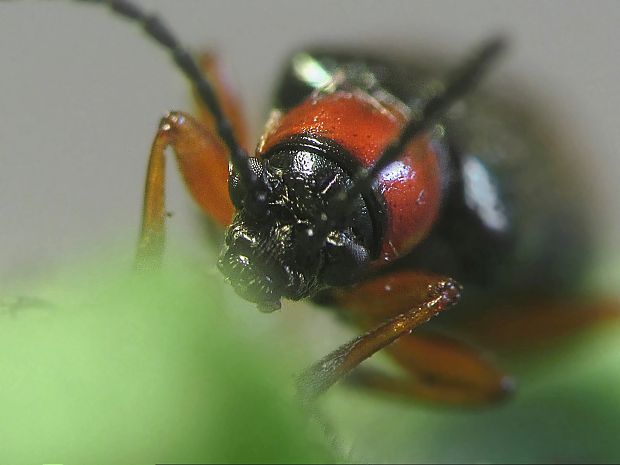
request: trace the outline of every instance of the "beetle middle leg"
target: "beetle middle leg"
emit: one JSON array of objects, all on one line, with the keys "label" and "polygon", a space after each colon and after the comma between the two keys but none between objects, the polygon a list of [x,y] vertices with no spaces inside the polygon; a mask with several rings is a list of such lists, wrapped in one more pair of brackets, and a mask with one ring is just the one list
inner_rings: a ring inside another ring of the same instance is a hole
[{"label": "beetle middle leg", "polygon": [[442,311],[454,305],[460,297],[461,286],[451,278],[423,277],[415,283],[418,289],[425,288],[425,296],[422,303],[394,317],[341,347],[329,354],[307,370],[300,377],[298,386],[303,400],[309,400],[322,393],[372,355],[401,337],[408,334],[414,329]]},{"label": "beetle middle leg", "polygon": [[487,361],[481,352],[456,339],[444,335],[423,333],[419,334],[403,336],[386,349],[396,361],[407,372],[405,376],[389,375],[382,372],[359,369],[353,372],[349,381],[354,386],[367,388],[418,401],[444,405],[467,406],[487,405],[506,398],[512,391],[514,383],[510,378]]},{"label": "beetle middle leg", "polygon": [[[347,380],[356,385],[417,400],[447,405],[482,405],[492,403],[501,399],[511,392],[511,379],[485,359],[480,352],[460,341],[439,334],[409,334],[413,328],[438,312],[425,310],[432,307],[442,292],[450,291],[443,297],[441,310],[455,304],[460,294],[449,287],[440,292],[436,286],[440,283],[455,282],[439,276],[416,272],[399,272],[369,280],[346,290],[334,290],[328,296],[329,304],[339,306],[356,321],[366,327],[382,318],[391,318],[387,322],[329,355],[303,375],[303,381],[314,387],[312,392],[320,393],[337,379],[356,368]],[[396,377],[380,372],[355,367],[362,361],[384,347],[407,373],[405,377]],[[406,329],[388,340],[373,336],[378,332],[384,335],[403,319],[418,317],[425,313],[425,319],[413,325],[407,325]],[[346,352],[357,344],[365,345],[365,357],[353,357]]]}]

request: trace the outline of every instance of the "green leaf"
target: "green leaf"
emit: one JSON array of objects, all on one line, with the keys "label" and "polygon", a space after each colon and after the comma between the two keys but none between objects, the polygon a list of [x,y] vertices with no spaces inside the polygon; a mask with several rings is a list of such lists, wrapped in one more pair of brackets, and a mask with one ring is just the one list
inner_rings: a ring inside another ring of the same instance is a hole
[{"label": "green leaf", "polygon": [[[293,399],[293,370],[269,344],[257,347],[250,328],[239,323],[225,307],[221,291],[224,285],[217,274],[204,281],[205,274],[194,275],[187,267],[168,267],[160,275],[138,276],[125,272],[112,260],[81,266],[49,277],[43,285],[23,285],[31,302],[0,311],[0,464],[62,463],[66,465],[234,462],[323,462],[335,459],[321,430]],[[46,300],[50,305],[33,302],[34,298]]]}]

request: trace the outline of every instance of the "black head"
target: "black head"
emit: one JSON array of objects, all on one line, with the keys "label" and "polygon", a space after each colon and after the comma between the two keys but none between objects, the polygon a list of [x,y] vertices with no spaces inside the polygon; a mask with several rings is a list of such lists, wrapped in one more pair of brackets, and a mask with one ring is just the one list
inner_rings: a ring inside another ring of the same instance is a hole
[{"label": "black head", "polygon": [[270,311],[279,308],[281,297],[294,300],[305,298],[325,286],[347,284],[356,280],[354,270],[361,270],[370,258],[376,241],[373,224],[365,201],[360,194],[353,201],[352,213],[346,219],[336,219],[330,210],[330,205],[334,198],[351,187],[351,176],[336,161],[339,148],[320,140],[299,137],[275,147],[264,156],[252,161],[252,170],[261,183],[260,198],[253,192],[246,192],[237,173],[232,170],[229,183],[231,198],[238,211],[226,235],[225,245],[217,265],[238,293],[246,299],[257,303],[261,310]]}]

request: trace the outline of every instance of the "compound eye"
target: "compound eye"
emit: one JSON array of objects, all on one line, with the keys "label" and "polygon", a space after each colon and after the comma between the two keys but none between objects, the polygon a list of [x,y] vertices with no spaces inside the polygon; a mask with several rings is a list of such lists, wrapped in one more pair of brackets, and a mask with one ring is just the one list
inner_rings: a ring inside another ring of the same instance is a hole
[{"label": "compound eye", "polygon": [[[249,193],[247,187],[241,181],[241,179],[237,171],[231,165],[229,171],[228,189],[230,198],[234,206],[237,210],[241,209],[246,198]],[[264,169],[262,161],[258,158],[254,157],[250,157],[248,161],[251,170],[256,177],[259,178],[263,175],[263,169]]]}]

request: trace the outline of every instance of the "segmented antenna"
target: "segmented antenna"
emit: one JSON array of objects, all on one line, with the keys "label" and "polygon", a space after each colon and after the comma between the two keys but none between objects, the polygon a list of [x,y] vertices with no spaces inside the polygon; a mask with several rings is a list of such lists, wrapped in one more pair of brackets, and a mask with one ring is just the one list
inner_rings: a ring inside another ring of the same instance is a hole
[{"label": "segmented antenna", "polygon": [[484,43],[476,53],[467,61],[450,74],[443,91],[429,100],[422,109],[420,117],[412,118],[404,127],[399,134],[387,147],[371,167],[361,171],[354,177],[353,184],[349,190],[344,192],[336,208],[343,214],[347,212],[356,196],[370,188],[374,180],[385,167],[397,159],[402,153],[411,140],[426,130],[458,100],[473,89],[480,80],[487,68],[501,53],[506,47],[506,41],[502,38],[494,38]]},{"label": "segmented antenna", "polygon": [[247,187],[248,191],[257,186],[258,179],[251,169],[248,161],[249,157],[248,153],[240,146],[233,133],[231,124],[223,113],[221,105],[212,85],[196,63],[192,56],[179,42],[170,30],[156,15],[144,12],[140,7],[128,1],[122,0],[74,0],[75,2],[99,4],[109,7],[111,11],[140,25],[145,33],[156,42],[170,52],[175,63],[195,87],[197,94],[212,114],[215,122],[216,130],[224,145],[228,148],[231,163],[239,174],[242,183]]}]

